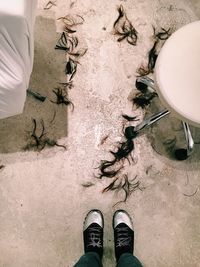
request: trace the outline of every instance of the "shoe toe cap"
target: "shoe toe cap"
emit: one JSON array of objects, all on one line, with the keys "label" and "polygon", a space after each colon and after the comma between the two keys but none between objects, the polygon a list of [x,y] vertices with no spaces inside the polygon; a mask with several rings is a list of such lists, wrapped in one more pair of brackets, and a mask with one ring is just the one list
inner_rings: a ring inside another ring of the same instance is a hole
[{"label": "shoe toe cap", "polygon": [[128,213],[126,211],[122,210],[117,210],[119,211],[116,211],[113,217],[113,228],[118,227],[116,226],[120,224],[121,223],[125,223],[132,231],[133,229],[133,225],[132,220]]},{"label": "shoe toe cap", "polygon": [[97,210],[94,209],[94,210],[89,211],[87,215],[86,216],[84,223],[84,227],[83,227],[84,229],[82,230],[86,230],[92,223],[95,223],[99,225],[103,228],[104,223],[103,219],[103,215],[102,215],[101,211]]}]

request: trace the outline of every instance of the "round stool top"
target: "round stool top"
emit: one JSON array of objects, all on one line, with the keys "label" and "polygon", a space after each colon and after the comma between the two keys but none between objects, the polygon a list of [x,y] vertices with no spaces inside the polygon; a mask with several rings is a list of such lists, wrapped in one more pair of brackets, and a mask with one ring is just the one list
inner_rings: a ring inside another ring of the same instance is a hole
[{"label": "round stool top", "polygon": [[169,39],[165,43],[160,52],[155,67],[155,75],[158,94],[164,104],[168,109],[173,111],[177,117],[184,121],[188,122],[193,125],[200,127],[200,21],[196,21],[181,28],[171,35]]}]

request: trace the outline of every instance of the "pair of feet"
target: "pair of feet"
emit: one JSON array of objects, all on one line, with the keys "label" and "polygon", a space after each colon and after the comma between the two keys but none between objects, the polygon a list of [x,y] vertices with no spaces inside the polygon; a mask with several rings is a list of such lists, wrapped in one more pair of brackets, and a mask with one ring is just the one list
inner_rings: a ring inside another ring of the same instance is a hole
[{"label": "pair of feet", "polygon": [[[123,210],[118,210],[114,213],[113,218],[114,241],[115,253],[116,261],[118,261],[120,257],[123,253],[133,253],[134,245],[134,235],[133,224],[131,218],[127,212]],[[103,234],[104,222],[103,215],[100,210],[96,210],[94,209],[89,212],[86,216],[84,223],[83,231],[84,243],[84,247],[85,253],[90,252],[97,252],[102,259],[103,253]]]}]

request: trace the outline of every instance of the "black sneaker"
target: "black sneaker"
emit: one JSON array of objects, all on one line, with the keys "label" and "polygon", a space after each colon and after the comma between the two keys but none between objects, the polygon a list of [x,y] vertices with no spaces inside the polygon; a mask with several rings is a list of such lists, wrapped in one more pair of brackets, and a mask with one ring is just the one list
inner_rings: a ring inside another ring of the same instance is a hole
[{"label": "black sneaker", "polygon": [[115,247],[115,255],[117,263],[120,257],[123,253],[129,253],[133,254],[134,244],[134,235],[133,224],[131,218],[127,212],[123,210],[117,210],[114,215],[113,218],[114,239]]},{"label": "black sneaker", "polygon": [[101,211],[97,210],[93,209],[95,210],[92,210],[86,215],[83,228],[84,248],[85,253],[90,252],[97,252],[102,259],[103,253],[103,234],[104,220]]}]

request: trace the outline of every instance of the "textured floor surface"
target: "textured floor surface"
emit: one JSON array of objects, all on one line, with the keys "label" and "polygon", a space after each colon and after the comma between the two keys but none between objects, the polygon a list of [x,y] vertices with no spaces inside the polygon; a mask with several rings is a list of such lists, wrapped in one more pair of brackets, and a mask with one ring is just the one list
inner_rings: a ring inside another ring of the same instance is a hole
[{"label": "textured floor surface", "polygon": [[[102,194],[102,189],[112,181],[107,178],[99,180],[94,177],[99,174],[97,168],[102,159],[110,159],[109,150],[116,148],[116,143],[123,140],[122,129],[129,124],[122,119],[122,113],[138,116],[141,121],[145,112],[132,106],[130,99],[135,91],[134,83],[136,70],[141,63],[145,61],[147,52],[152,45],[152,25],[159,27],[167,27],[173,25],[175,29],[200,17],[200,6],[198,1],[164,1],[126,0],[122,1],[86,0],[57,0],[56,5],[48,10],[43,10],[47,1],[39,0],[35,32],[35,62],[30,87],[49,98],[42,104],[28,95],[23,115],[18,116],[0,121],[0,163],[6,166],[0,170],[0,267],[72,267],[83,252],[82,235],[82,224],[85,214],[92,208],[101,209],[105,217],[105,247],[104,266],[110,267],[115,266],[113,248],[112,216],[114,211],[119,208],[126,209],[133,218],[135,231],[135,254],[146,267],[200,267],[200,194],[199,190],[200,180],[200,147],[198,143],[194,155],[185,162],[177,162],[172,156],[171,151],[174,147],[183,145],[184,141],[181,123],[172,117],[166,118],[136,139],[132,164],[126,162],[120,176],[127,174],[130,179],[136,178],[143,190],[136,190],[125,203],[114,205],[125,197],[122,190],[117,193],[109,192]],[[70,107],[56,105],[50,101],[56,99],[52,91],[64,79],[65,54],[54,49],[62,27],[61,23],[56,19],[67,14],[79,14],[85,18],[83,25],[78,25],[76,34],[79,39],[80,48],[87,48],[87,53],[81,58],[74,80],[74,86],[68,93],[75,106],[74,112]],[[122,3],[129,18],[139,32],[138,44],[134,47],[125,42],[118,43],[112,31],[113,23],[117,17],[117,7]],[[56,140],[58,144],[65,145],[67,149],[60,147],[46,148],[40,152],[34,151],[27,151],[23,149],[29,141],[32,127],[32,118],[36,119],[40,128],[41,118],[45,122],[46,136]],[[157,99],[147,111],[151,113],[161,107]],[[196,142],[199,143],[199,130],[192,129]],[[86,188],[82,186],[88,182],[93,186]]]}]

